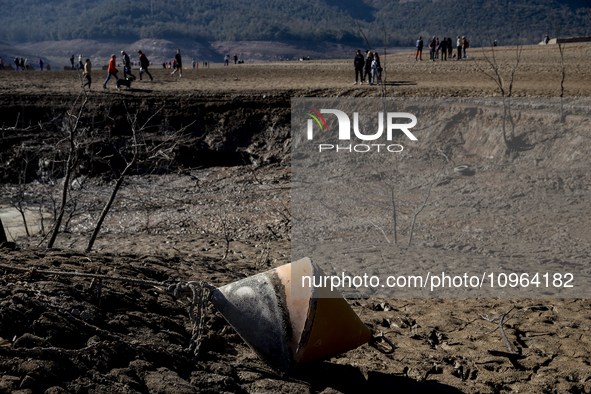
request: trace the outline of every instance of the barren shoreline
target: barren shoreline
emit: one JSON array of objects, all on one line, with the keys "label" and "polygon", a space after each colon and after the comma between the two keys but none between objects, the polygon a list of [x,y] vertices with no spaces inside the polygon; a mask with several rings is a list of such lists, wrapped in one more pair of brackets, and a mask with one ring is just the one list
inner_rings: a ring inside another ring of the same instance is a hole
[{"label": "barren shoreline", "polygon": [[[0,349],[0,393],[125,393],[266,392],[339,393],[391,389],[402,392],[497,393],[538,393],[591,392],[590,344],[591,306],[587,298],[430,298],[410,298],[401,291],[398,297],[348,300],[351,306],[375,335],[383,331],[397,346],[394,355],[385,355],[366,345],[330,360],[303,367],[287,375],[278,375],[261,362],[210,304],[201,355],[193,362],[178,350],[187,347],[191,331],[187,302],[176,300],[156,288],[104,281],[101,297],[86,278],[55,278],[3,270],[0,279],[0,337],[7,341]],[[102,145],[121,137],[111,123],[121,125],[123,103],[139,114],[162,107],[162,121],[174,127],[196,122],[187,146],[167,173],[128,176],[92,252],[84,253],[92,227],[113,183],[112,177],[92,174],[79,193],[81,214],[74,216],[52,250],[37,247],[43,236],[18,237],[16,249],[0,247],[0,263],[13,266],[125,276],[149,280],[203,280],[218,286],[291,262],[290,97],[380,97],[377,86],[354,85],[353,60],[285,62],[185,70],[181,79],[153,66],[154,81],[134,82],[132,90],[101,89],[105,73],[96,69],[88,105]],[[397,245],[399,264],[422,264],[445,257],[453,264],[488,261],[508,266],[526,263],[544,270],[557,269],[565,262],[576,265],[581,275],[588,275],[591,240],[589,204],[591,143],[584,116],[567,116],[564,128],[549,115],[542,126],[523,123],[517,134],[529,149],[506,155],[501,135],[480,139],[478,135],[430,132],[429,145],[419,146],[405,156],[397,190],[400,238],[407,239],[413,214],[424,197],[425,186],[431,181],[435,161],[445,169],[416,225],[413,246]],[[60,141],[58,133],[36,127],[69,108],[81,87],[76,71],[26,72],[0,72],[0,99],[3,121],[2,147],[3,179],[12,179],[19,153],[46,152],[42,141]],[[415,62],[414,55],[398,54],[381,60],[387,71],[387,97],[494,97],[500,94],[481,54],[474,48],[465,61]],[[560,58],[556,46],[525,46],[512,93],[519,97],[557,97],[560,92]],[[567,44],[564,96],[585,98],[591,94],[590,44]],[[488,319],[513,309],[504,330],[510,343],[521,355],[510,355],[499,331],[483,335],[496,327]],[[501,46],[496,55],[505,79],[514,61],[515,48]],[[29,183],[36,204],[49,192],[45,183]],[[475,170],[468,176],[452,171],[460,163]],[[77,350],[71,355],[56,349]]]}]

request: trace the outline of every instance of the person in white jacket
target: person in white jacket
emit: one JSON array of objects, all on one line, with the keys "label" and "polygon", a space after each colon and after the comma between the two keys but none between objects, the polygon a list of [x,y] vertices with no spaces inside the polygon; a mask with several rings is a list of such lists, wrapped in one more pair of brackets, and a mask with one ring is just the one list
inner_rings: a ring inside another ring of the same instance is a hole
[{"label": "person in white jacket", "polygon": [[378,53],[376,51],[374,54],[374,59],[371,66],[372,74],[372,81],[370,85],[376,84],[380,84],[381,80],[381,75],[382,69]]}]

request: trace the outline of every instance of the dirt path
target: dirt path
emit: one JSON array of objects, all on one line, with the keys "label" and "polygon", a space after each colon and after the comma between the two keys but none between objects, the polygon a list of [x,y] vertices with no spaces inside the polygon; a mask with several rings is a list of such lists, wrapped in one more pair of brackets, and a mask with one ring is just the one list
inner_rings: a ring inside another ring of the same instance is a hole
[{"label": "dirt path", "polygon": [[[159,94],[165,96],[171,94],[197,95],[202,94],[243,94],[262,95],[285,94],[293,96],[379,96],[379,89],[375,86],[353,86],[354,76],[352,60],[344,60],[262,63],[225,66],[216,63],[209,68],[186,69],[182,78],[170,76],[170,71],[162,70],[162,66],[152,66],[151,71],[155,78],[155,82],[139,81],[133,84],[135,91],[120,93],[126,95]],[[486,69],[488,64],[481,49],[475,48],[468,51],[469,59],[429,62],[415,62],[412,53],[391,55],[382,60],[387,76],[388,96],[441,96],[474,97],[499,95],[494,81],[484,75],[480,69]],[[544,96],[555,97],[559,95],[560,57],[557,45],[539,46],[524,46],[515,80],[514,92],[516,96]],[[0,73],[0,93],[15,94],[77,94],[80,84],[75,72],[53,71],[49,73],[33,72],[22,73],[14,72]],[[591,54],[591,44],[567,44],[565,48],[566,77],[565,82],[565,96],[588,96],[591,91],[591,72],[586,65]],[[514,47],[498,47],[494,55],[503,77],[508,78],[511,66],[515,64],[516,51]],[[93,70],[93,94],[117,94],[114,81],[110,81],[108,90],[103,93],[102,84],[107,72],[100,70]],[[491,58],[492,52],[486,51],[487,58]]]}]

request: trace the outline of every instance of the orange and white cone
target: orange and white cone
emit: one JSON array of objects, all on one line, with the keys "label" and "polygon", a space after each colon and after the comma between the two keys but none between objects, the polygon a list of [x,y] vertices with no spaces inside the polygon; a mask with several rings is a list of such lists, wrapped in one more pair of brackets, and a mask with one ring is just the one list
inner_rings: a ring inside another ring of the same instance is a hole
[{"label": "orange and white cone", "polygon": [[256,353],[260,357],[269,365],[280,371],[286,371],[301,363],[328,358],[346,352],[370,341],[372,336],[370,331],[340,294],[327,288],[312,286],[314,280],[307,280],[308,286],[304,286],[303,277],[316,278],[324,276],[322,270],[307,257],[295,262],[221,287],[213,291],[211,301],[229,323]]}]

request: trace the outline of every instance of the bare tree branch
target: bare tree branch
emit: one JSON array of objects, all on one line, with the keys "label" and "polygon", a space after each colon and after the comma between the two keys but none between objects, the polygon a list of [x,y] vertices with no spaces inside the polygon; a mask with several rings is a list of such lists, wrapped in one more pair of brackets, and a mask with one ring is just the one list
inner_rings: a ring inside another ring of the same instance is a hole
[{"label": "bare tree branch", "polygon": [[54,244],[61,225],[66,206],[70,181],[74,167],[75,162],[75,158],[77,154],[76,148],[78,135],[78,126],[88,100],[88,96],[84,95],[84,99],[80,105],[77,115],[72,114],[82,93],[79,93],[73,105],[71,110],[67,112],[68,118],[67,116],[68,139],[69,145],[68,156],[66,162],[66,171],[62,193],[61,207],[55,222],[54,223],[52,232],[47,247],[52,248]]},{"label": "bare tree branch", "polygon": [[[503,108],[502,130],[503,140],[509,153],[513,151],[513,143],[515,140],[515,125],[512,116],[510,106],[510,98],[512,97],[514,80],[515,74],[519,66],[521,58],[522,47],[517,26],[515,26],[515,30],[517,38],[515,57],[515,61],[509,71],[508,82],[503,78],[501,68],[498,63],[495,54],[495,48],[489,33],[487,31],[487,37],[489,42],[491,53],[490,58],[486,52],[487,45],[482,45],[482,53],[488,68],[487,70],[478,63],[476,65],[480,72],[495,82],[501,95]],[[506,121],[509,120],[511,127],[511,139],[507,138]],[[488,71],[492,69],[492,72]]]},{"label": "bare tree branch", "polygon": [[355,18],[356,23],[357,21],[358,28],[365,41],[367,45],[367,49],[370,50],[371,50],[370,44],[367,38],[363,32],[361,28],[360,24],[357,18]]},{"label": "bare tree branch", "polygon": [[[560,122],[563,123],[566,121],[565,117],[563,101],[564,95],[565,66],[564,59],[564,47],[561,42],[560,37],[560,28],[558,22],[557,16],[555,14],[555,25],[556,39],[559,50],[560,56],[561,75],[560,84]],[[589,5],[589,1],[587,0],[587,4]]]},{"label": "bare tree branch", "polygon": [[427,191],[427,193],[424,200],[422,205],[414,214],[409,233],[409,239],[408,243],[409,247],[411,245],[414,228],[415,222],[417,217],[422,211],[425,207],[430,196],[431,190],[433,185],[436,181],[438,178],[439,172],[434,175],[432,180]]},{"label": "bare tree branch", "polygon": [[[137,121],[138,113],[132,115],[126,106],[127,111],[126,116],[131,128],[132,135],[128,145],[132,150],[132,156],[128,160],[121,152],[119,155],[126,163],[122,171],[118,173],[117,178],[110,195],[102,210],[85,251],[90,252],[102,227],[105,219],[108,214],[125,179],[135,165],[140,163],[146,164],[154,169],[158,167],[161,161],[170,161],[173,152],[180,142],[181,137],[184,131],[194,123],[192,123],[171,133],[166,133],[161,140],[157,143],[147,141],[147,130],[155,126],[150,124],[156,115],[161,111],[163,106],[156,111],[140,126]],[[113,172],[119,172],[113,168]]]}]

